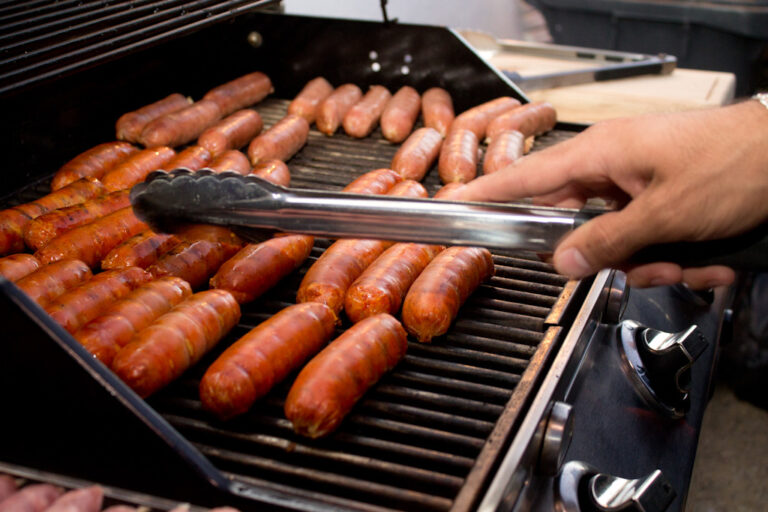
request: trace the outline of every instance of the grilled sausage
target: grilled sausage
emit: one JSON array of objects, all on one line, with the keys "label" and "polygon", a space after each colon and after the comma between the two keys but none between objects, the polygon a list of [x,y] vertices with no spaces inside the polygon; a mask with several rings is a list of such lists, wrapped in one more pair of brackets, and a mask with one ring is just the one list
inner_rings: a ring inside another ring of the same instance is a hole
[{"label": "grilled sausage", "polygon": [[404,178],[418,181],[422,180],[438,156],[443,140],[441,134],[433,128],[425,127],[417,130],[411,134],[398,150],[394,156],[391,163],[392,169],[399,173]]},{"label": "grilled sausage", "polygon": [[390,169],[378,169],[364,174],[358,177],[347,185],[342,191],[348,193],[377,195],[386,193],[395,185],[404,179],[399,174]]},{"label": "grilled sausage", "polygon": [[488,125],[487,132],[488,139],[491,140],[498,134],[504,131],[515,130],[521,132],[525,138],[543,133],[552,129],[556,123],[557,119],[556,112],[552,105],[546,102],[533,102],[525,105],[505,113],[497,117]]},{"label": "grilled sausage", "polygon": [[148,148],[163,146],[175,147],[195,140],[204,130],[218,121],[224,114],[215,102],[204,99],[177,111],[166,114],[148,123],[139,137],[139,142]]},{"label": "grilled sausage", "polygon": [[165,98],[140,108],[138,110],[124,114],[116,121],[116,131],[117,139],[133,142],[138,142],[143,129],[152,121],[164,115],[180,110],[189,106],[193,101],[179,93],[173,93]]},{"label": "grilled sausage", "polygon": [[442,145],[438,162],[438,172],[443,183],[459,182],[464,183],[472,180],[477,175],[478,149],[478,139],[472,131],[467,129],[458,129],[453,127]]},{"label": "grilled sausage", "polygon": [[473,291],[486,279],[494,274],[494,266],[490,252],[485,249],[469,247],[451,247],[438,254],[414,282],[407,294],[403,304],[402,319],[407,331],[417,337],[419,342],[430,342],[432,338],[446,333],[462,305]]},{"label": "grilled sausage", "polygon": [[5,500],[0,505],[0,512],[42,512],[48,508],[64,491],[60,488],[49,484],[33,484],[26,486]]},{"label": "grilled sausage", "polygon": [[309,125],[304,117],[289,115],[279,121],[267,131],[252,140],[248,148],[248,155],[253,166],[265,160],[277,159],[283,161],[287,161],[306,144],[309,133]]},{"label": "grilled sausage", "polygon": [[155,278],[166,276],[175,276],[184,279],[195,289],[205,284],[212,275],[216,273],[223,263],[239,251],[240,246],[220,243],[207,240],[187,240],[177,245],[147,269]]},{"label": "grilled sausage", "polygon": [[91,269],[83,262],[78,260],[62,260],[43,267],[19,280],[16,285],[34,301],[42,307],[46,307],[49,303],[70,289],[86,281],[92,277]]},{"label": "grilled sausage", "polygon": [[208,168],[216,172],[232,171],[242,175],[247,175],[251,170],[251,165],[247,156],[240,151],[236,150],[229,150],[222,153],[211,162]]},{"label": "grilled sausage", "polygon": [[491,174],[505,167],[513,162],[523,156],[525,143],[525,139],[522,133],[514,130],[510,130],[496,134],[489,145],[485,153],[483,163],[483,170],[484,174]]},{"label": "grilled sausage", "polygon": [[236,111],[255,104],[259,102],[267,96],[273,89],[272,84],[268,76],[260,72],[252,72],[214,88],[209,91],[204,95],[203,100],[210,100],[217,104],[223,117]]},{"label": "grilled sausage", "polygon": [[187,282],[179,278],[168,276],[144,284],[110,306],[97,317],[77,331],[74,336],[85,348],[105,365],[110,366],[117,352],[129,342],[135,334],[150,324],[192,293],[191,288]]},{"label": "grilled sausage", "polygon": [[103,491],[101,487],[97,485],[87,487],[67,492],[56,499],[44,512],[100,512],[103,500]]},{"label": "grilled sausage", "polygon": [[256,165],[252,170],[251,174],[262,178],[272,183],[286,187],[290,185],[290,171],[287,165],[282,161],[273,159],[264,161]]},{"label": "grilled sausage", "polygon": [[0,474],[0,503],[2,503],[5,499],[9,497],[17,491],[17,486],[16,482],[14,478],[8,475]]},{"label": "grilled sausage", "polygon": [[229,292],[222,290],[207,290],[190,296],[141,331],[115,356],[112,366],[113,370],[124,382],[141,396],[146,397],[160,389],[178,377],[218,343],[239,320],[241,312],[238,304]]},{"label": "grilled sausage", "polygon": [[65,164],[57,171],[52,180],[51,189],[56,191],[82,178],[89,177],[100,179],[107,171],[133,154],[139,152],[138,148],[126,142],[109,142],[100,144],[84,152]]},{"label": "grilled sausage", "polygon": [[70,333],[74,333],[84,325],[98,316],[108,307],[117,300],[125,296],[132,290],[152,279],[151,275],[138,267],[131,267],[126,269],[110,270],[97,274],[87,281],[61,295],[48,304],[45,309],[53,319]]},{"label": "grilled sausage", "polygon": [[4,210],[0,212],[0,255],[22,251],[24,247],[23,232],[30,221],[50,211],[81,203],[89,199],[105,193],[105,187],[96,178],[83,178],[32,202],[26,203]]},{"label": "grilled sausage", "polygon": [[55,238],[44,247],[36,252],[35,256],[43,263],[49,263],[65,259],[78,259],[83,261],[91,267],[95,267],[111,250],[132,236],[149,228],[146,223],[139,220],[134,214],[131,207],[126,207],[87,224],[68,231]]},{"label": "grilled sausage", "polygon": [[134,267],[146,268],[156,262],[159,258],[181,242],[179,238],[172,234],[156,233],[151,230],[146,230],[129,238],[114,248],[101,260],[101,269],[116,269]]},{"label": "grilled sausage", "polygon": [[[386,249],[391,246],[391,242],[379,240],[341,239],[333,243],[308,270],[301,283],[297,295],[297,302],[318,302],[328,305],[337,315],[344,307],[345,295],[350,284]],[[426,190],[418,182],[407,180],[394,186],[387,194],[400,197],[427,197]]]},{"label": "grilled sausage", "polygon": [[497,117],[502,114],[520,106],[520,102],[514,98],[508,97],[500,97],[472,108],[464,112],[455,118],[451,126],[451,130],[458,129],[469,129],[474,133],[479,141],[483,139],[490,122]]},{"label": "grilled sausage", "polygon": [[37,250],[43,247],[53,239],[66,231],[93,221],[103,216],[130,205],[129,190],[121,190],[99,197],[90,199],[82,203],[46,213],[30,221],[24,231],[24,239],[27,247]]},{"label": "grilled sausage", "polygon": [[323,77],[318,77],[309,81],[289,105],[287,111],[288,114],[298,115],[305,118],[309,124],[314,123],[319,106],[334,90],[332,85]]},{"label": "grilled sausage", "polygon": [[360,88],[353,84],[343,84],[333,91],[319,106],[315,122],[318,130],[327,135],[333,135],[338,129],[350,108],[362,98],[362,92]]},{"label": "grilled sausage", "polygon": [[254,402],[268,393],[274,385],[280,382],[290,373],[319,351],[329,340],[335,328],[335,315],[327,306],[316,303],[290,305],[254,328],[225,350],[207,370],[200,383],[200,397],[203,407],[224,420],[247,412]]},{"label": "grilled sausage", "polygon": [[399,321],[387,314],[380,314],[366,319],[354,325],[326,347],[301,370],[290,390],[286,399],[284,409],[286,417],[292,422],[294,430],[299,434],[314,438],[325,436],[337,428],[345,416],[368,389],[403,358],[407,349],[407,335]]},{"label": "grilled sausage", "polygon": [[162,169],[169,171],[180,168],[185,168],[191,171],[196,171],[206,166],[212,159],[211,153],[204,147],[196,145],[186,148],[177,154],[162,166]]},{"label": "grilled sausage", "polygon": [[15,282],[36,271],[41,267],[41,263],[33,255],[27,254],[13,254],[0,259],[0,275],[10,281]]},{"label": "grilled sausage", "polygon": [[421,104],[421,98],[418,92],[413,88],[409,86],[404,86],[398,90],[388,103],[385,108],[381,116],[381,128],[384,138],[393,143],[400,143],[406,139],[413,129],[414,124],[419,115]]},{"label": "grilled sausage", "polygon": [[198,144],[207,149],[214,158],[228,149],[238,149],[244,146],[260,133],[264,124],[262,118],[255,110],[245,109],[236,112],[225,118],[203,132],[198,139]]},{"label": "grilled sausage", "polygon": [[225,262],[210,281],[210,287],[228,290],[240,304],[249,302],[260,296],[301,265],[310,254],[314,241],[314,237],[302,235],[288,235],[274,238],[258,244],[248,244],[234,256]]},{"label": "grilled sausage", "polygon": [[379,85],[373,85],[363,97],[349,109],[343,118],[342,124],[347,135],[357,138],[363,138],[369,135],[377,125],[384,109],[392,96],[388,89]]},{"label": "grilled sausage", "polygon": [[440,133],[442,137],[446,136],[455,116],[452,99],[449,93],[444,89],[435,87],[427,90],[422,96],[422,114],[424,121],[424,126],[436,129]]},{"label": "grilled sausage", "polygon": [[116,166],[102,177],[102,182],[107,190],[111,192],[130,188],[134,185],[144,180],[149,173],[153,171],[164,167],[175,155],[174,150],[169,147],[155,147],[157,148],[145,149],[135,154]]}]

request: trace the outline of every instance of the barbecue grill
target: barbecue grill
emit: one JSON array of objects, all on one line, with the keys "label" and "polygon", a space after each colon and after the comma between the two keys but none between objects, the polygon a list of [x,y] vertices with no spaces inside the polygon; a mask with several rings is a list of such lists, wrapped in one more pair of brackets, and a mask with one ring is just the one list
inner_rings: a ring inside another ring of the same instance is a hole
[{"label": "barbecue grill", "polygon": [[[203,411],[196,393],[200,376],[221,350],[252,327],[294,301],[300,277],[331,241],[320,239],[307,263],[266,295],[244,307],[242,321],[214,351],[178,381],[144,402],[8,281],[0,281],[0,314],[7,334],[0,348],[0,384],[6,391],[5,440],[0,447],[0,462],[102,483],[140,493],[209,506],[225,503],[247,510],[548,510],[558,503],[565,511],[605,509],[635,495],[650,510],[682,509],[728,294],[697,294],[673,287],[627,293],[620,272],[606,271],[583,281],[567,281],[532,253],[495,253],[496,275],[471,297],[448,333],[428,346],[410,341],[406,358],[362,399],[336,433],[319,441],[295,436],[281,410],[290,378],[238,419],[222,423]],[[256,107],[268,127],[282,117],[289,101],[309,79],[322,75],[333,83],[383,84],[393,91],[406,83],[421,91],[437,85],[451,91],[457,112],[501,95],[527,100],[512,82],[484,63],[458,35],[444,28],[289,16],[252,9],[261,2],[80,2],[71,6],[35,1],[24,8],[0,4],[0,18],[14,26],[0,33],[6,59],[0,63],[0,92],[7,130],[3,154],[10,160],[2,191],[4,208],[46,194],[53,171],[80,151],[111,138],[118,115],[176,91],[198,98],[211,87],[256,69],[268,73],[276,92]],[[291,160],[292,186],[337,191],[361,173],[388,166],[396,149],[377,133],[360,141],[338,134],[329,138],[312,129],[307,146]],[[563,123],[536,141],[534,151],[573,136],[582,127]],[[64,15],[75,32],[22,32],[21,28],[58,22]],[[78,38],[96,23],[114,23],[79,47]],[[434,168],[423,182],[432,194],[440,184]],[[605,491],[619,487],[625,491],[620,499]],[[19,49],[35,47],[36,53],[28,57]],[[146,17],[130,18],[140,8]]]}]

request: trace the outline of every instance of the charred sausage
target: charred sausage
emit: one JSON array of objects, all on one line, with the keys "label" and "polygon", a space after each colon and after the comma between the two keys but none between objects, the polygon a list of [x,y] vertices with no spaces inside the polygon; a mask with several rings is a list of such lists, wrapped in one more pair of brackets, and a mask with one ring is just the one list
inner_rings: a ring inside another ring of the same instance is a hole
[{"label": "charred sausage", "polygon": [[464,183],[473,180],[477,173],[479,141],[474,132],[468,129],[458,129],[454,127],[450,131],[442,145],[438,162],[438,172],[443,183],[459,182]]},{"label": "charred sausage", "polygon": [[309,125],[304,117],[289,115],[279,121],[267,131],[252,140],[248,148],[248,155],[253,166],[265,160],[277,159],[286,162],[306,144],[309,133]]},{"label": "charred sausage", "polygon": [[206,240],[187,240],[177,245],[147,269],[155,278],[166,276],[175,276],[184,279],[195,289],[205,284],[212,275],[216,273],[222,264],[238,252],[240,246],[227,244]]},{"label": "charred sausage", "polygon": [[103,259],[101,263],[101,269],[116,269],[134,267],[146,268],[156,262],[159,258],[181,242],[179,238],[172,234],[156,233],[151,230],[146,230],[131,237],[111,250]]},{"label": "charred sausage", "polygon": [[264,161],[256,165],[251,172],[251,174],[262,178],[272,183],[286,187],[290,185],[290,171],[287,165],[279,160],[273,159]]},{"label": "charred sausage", "polygon": [[319,106],[334,90],[332,85],[323,77],[318,77],[309,81],[289,105],[287,111],[288,114],[298,115],[305,118],[309,124],[314,123]]},{"label": "charred sausage", "polygon": [[110,366],[117,352],[131,340],[133,336],[187,297],[191,295],[192,291],[188,283],[180,278],[168,276],[144,284],[110,306],[97,317],[78,330],[74,336],[87,350],[106,365]]},{"label": "charred sausage", "polygon": [[349,109],[343,118],[342,124],[347,135],[357,138],[363,138],[369,135],[377,125],[384,109],[392,96],[388,89],[379,85],[373,85],[363,97]]},{"label": "charred sausage", "polygon": [[107,171],[133,154],[139,152],[138,148],[126,142],[108,142],[96,146],[84,152],[65,164],[57,171],[52,180],[51,188],[54,192],[82,178],[89,177],[100,179]]},{"label": "charred sausage", "polygon": [[254,328],[225,350],[207,370],[200,383],[200,397],[204,408],[223,419],[227,419],[246,412],[256,400],[267,394],[273,387],[317,352],[328,342],[335,328],[335,315],[327,306],[316,303],[290,305]]},{"label": "charred sausage", "polygon": [[421,181],[439,155],[443,141],[441,134],[433,128],[425,127],[417,130],[411,134],[398,150],[391,161],[392,169],[399,173],[404,179]]},{"label": "charred sausage", "polygon": [[49,303],[70,289],[86,281],[92,277],[91,269],[83,262],[78,260],[62,260],[43,267],[19,280],[16,285],[34,301],[42,307],[46,307]]},{"label": "charred sausage", "polygon": [[147,397],[177,378],[219,342],[240,319],[240,309],[238,304],[229,292],[222,290],[207,290],[193,295],[184,300],[147,327],[138,332],[128,344],[118,352],[113,361],[112,368],[122,380],[142,397]]},{"label": "charred sausage", "polygon": [[182,109],[189,106],[193,101],[179,93],[173,93],[165,98],[140,108],[138,110],[124,114],[120,117],[116,123],[116,134],[118,139],[133,142],[138,142],[143,129],[152,121],[162,116]]},{"label": "charred sausage", "polygon": [[462,305],[473,291],[486,279],[493,275],[494,267],[490,252],[485,249],[469,247],[452,247],[445,250],[435,257],[414,282],[407,294],[403,304],[402,319],[407,331],[417,337],[419,342],[430,342],[432,338],[446,333]]},{"label": "charred sausage", "polygon": [[448,92],[441,88],[429,88],[422,96],[422,113],[425,127],[435,128],[444,138],[446,136],[455,116],[452,98]]},{"label": "charred sausage", "polygon": [[252,72],[214,88],[209,91],[204,95],[203,100],[209,100],[218,105],[223,117],[243,108],[256,104],[266,97],[273,89],[271,81],[268,76],[260,72]]},{"label": "charred sausage", "polygon": [[198,144],[208,150],[213,158],[230,149],[238,149],[244,146],[260,133],[263,128],[263,120],[257,111],[246,109],[235,112],[204,131],[198,139]]},{"label": "charred sausage", "polygon": [[479,141],[483,139],[489,124],[493,119],[504,113],[520,106],[520,102],[514,98],[508,97],[500,97],[472,108],[464,112],[455,118],[451,126],[451,130],[456,129],[469,129],[474,133]]},{"label": "charred sausage", "polygon": [[211,162],[208,168],[216,172],[232,171],[242,175],[248,174],[251,170],[251,165],[247,156],[240,151],[236,150],[229,150],[222,153]]},{"label": "charred sausage", "polygon": [[224,115],[215,102],[203,99],[177,111],[166,114],[148,123],[140,135],[139,142],[148,148],[163,146],[175,147],[195,140],[204,130],[215,123]]},{"label": "charred sausage", "polygon": [[0,259],[0,275],[10,281],[15,282],[36,271],[41,267],[41,263],[33,255],[27,254],[13,254]]},{"label": "charred sausage", "polygon": [[491,174],[505,167],[524,155],[525,139],[522,133],[514,130],[510,130],[496,134],[489,145],[485,153],[483,163],[483,170],[484,174]]},{"label": "charred sausage", "polygon": [[292,422],[294,430],[299,434],[314,438],[325,436],[337,428],[345,416],[368,389],[403,358],[407,349],[407,335],[399,321],[387,314],[380,314],[366,319],[354,325],[326,347],[301,370],[287,396],[284,408],[286,417]]},{"label": "charred sausage", "polygon": [[362,98],[362,92],[360,88],[353,84],[343,84],[333,91],[319,106],[315,122],[319,131],[327,135],[332,135],[337,131],[349,109]]},{"label": "charred sausage", "polygon": [[385,108],[381,116],[381,128],[384,138],[393,143],[400,143],[406,139],[413,129],[414,124],[419,115],[421,104],[421,98],[418,92],[413,88],[409,86],[404,86],[398,90],[388,103]]},{"label": "charred sausage", "polygon": [[386,193],[395,185],[404,179],[396,172],[390,169],[378,169],[364,174],[358,177],[347,185],[342,191],[348,193],[377,195]]},{"label": "charred sausage", "polygon": [[543,133],[552,129],[556,123],[557,119],[557,115],[555,110],[552,105],[546,102],[533,102],[505,113],[494,119],[488,126],[487,133],[488,139],[492,141],[495,136],[504,131],[515,130],[521,132],[525,138]]},{"label": "charred sausage", "polygon": [[162,169],[169,171],[180,168],[185,168],[191,171],[196,171],[206,166],[212,159],[211,153],[204,147],[196,145],[186,148],[177,154],[162,166]]},{"label": "charred sausage", "polygon": [[143,150],[133,155],[106,173],[101,180],[107,190],[111,192],[130,188],[134,185],[144,180],[149,173],[153,171],[164,167],[167,163],[173,159],[176,153],[169,147],[157,147]]}]

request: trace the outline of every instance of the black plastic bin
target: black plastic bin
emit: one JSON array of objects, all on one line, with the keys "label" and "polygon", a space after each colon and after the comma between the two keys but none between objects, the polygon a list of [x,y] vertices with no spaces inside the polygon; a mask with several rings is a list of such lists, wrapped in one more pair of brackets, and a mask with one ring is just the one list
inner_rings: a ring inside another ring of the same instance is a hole
[{"label": "black plastic bin", "polygon": [[642,0],[529,0],[545,17],[555,43],[651,54],[664,53],[676,56],[680,67],[733,72],[737,78],[737,95],[745,95],[766,84],[766,61],[768,57],[768,0],[718,0],[708,1],[692,0],[684,1]]}]

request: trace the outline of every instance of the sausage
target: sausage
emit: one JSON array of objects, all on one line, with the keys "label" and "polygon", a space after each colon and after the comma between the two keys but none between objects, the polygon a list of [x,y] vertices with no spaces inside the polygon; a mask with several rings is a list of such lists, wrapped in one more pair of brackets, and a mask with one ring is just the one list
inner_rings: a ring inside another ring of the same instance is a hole
[{"label": "sausage", "polygon": [[309,125],[304,117],[289,115],[280,120],[268,130],[252,140],[248,148],[248,155],[253,166],[265,160],[275,159],[287,161],[306,144],[309,133]]},{"label": "sausage", "polygon": [[442,137],[446,136],[455,116],[452,98],[446,90],[436,87],[429,89],[422,94],[422,114],[424,121],[424,126],[436,129],[440,133]]},{"label": "sausage", "polygon": [[81,179],[34,201],[0,211],[0,255],[22,251],[24,247],[23,232],[30,221],[50,211],[81,203],[88,199],[104,194],[105,188],[97,179],[90,177]]},{"label": "sausage", "polygon": [[287,395],[284,407],[285,416],[291,421],[295,432],[313,438],[322,437],[336,429],[346,415],[369,388],[373,386],[386,372],[391,370],[405,355],[407,348],[407,335],[399,321],[389,314],[380,314],[368,318],[354,325],[332,342],[308,363],[300,372]]},{"label": "sausage", "polygon": [[223,152],[210,163],[208,168],[216,172],[232,171],[242,175],[247,175],[251,170],[251,165],[247,156],[240,151],[236,150],[229,150]]},{"label": "sausage", "polygon": [[552,129],[557,121],[557,115],[555,110],[552,105],[547,102],[534,102],[522,106],[497,117],[488,125],[487,132],[488,139],[492,140],[494,136],[504,131],[515,130],[521,132],[525,138],[543,133]]},{"label": "sausage", "polygon": [[195,145],[186,148],[177,154],[162,166],[163,169],[169,171],[180,168],[185,168],[191,171],[196,171],[206,166],[212,159],[211,153],[205,148],[201,146]]},{"label": "sausage", "polygon": [[48,508],[64,491],[60,488],[49,484],[33,484],[26,486],[5,500],[0,505],[0,512],[42,512]]},{"label": "sausage", "polygon": [[117,269],[135,266],[135,267],[146,268],[155,262],[159,258],[181,242],[179,238],[172,234],[156,233],[151,230],[146,230],[129,238],[114,248],[101,260],[101,269]]},{"label": "sausage", "polygon": [[391,163],[392,169],[399,173],[404,178],[419,181],[425,176],[438,156],[443,140],[442,136],[435,128],[424,127],[415,131],[408,137],[395,154]]},{"label": "sausage", "polygon": [[165,98],[140,108],[137,110],[122,115],[116,122],[116,133],[117,139],[133,142],[138,142],[143,129],[152,121],[164,115],[183,109],[191,104],[192,100],[178,93],[173,93]]},{"label": "sausage", "polygon": [[143,129],[139,138],[139,142],[148,148],[163,146],[175,147],[195,140],[204,130],[218,121],[224,114],[215,102],[203,99],[177,111],[166,114],[152,121]]},{"label": "sausage", "polygon": [[[341,239],[333,243],[310,267],[302,280],[297,293],[297,302],[318,302],[328,305],[337,315],[344,307],[345,294],[348,288],[373,261],[393,243],[381,240]],[[394,186],[387,194],[400,197],[427,197],[426,190],[418,182],[407,180]]]},{"label": "sausage", "polygon": [[65,164],[57,171],[52,180],[51,187],[52,191],[58,190],[82,178],[89,177],[100,179],[107,171],[133,154],[137,153],[140,149],[127,142],[110,142],[100,144],[80,154]]},{"label": "sausage", "polygon": [[319,105],[315,122],[318,130],[327,135],[333,135],[338,129],[350,108],[362,98],[362,92],[360,88],[353,84],[343,84],[336,89]]},{"label": "sausage", "polygon": [[93,221],[103,216],[130,205],[129,190],[121,190],[99,197],[90,199],[82,203],[46,213],[30,221],[24,231],[24,240],[27,247],[37,250],[43,247],[53,239],[66,231]]},{"label": "sausage", "polygon": [[406,139],[413,129],[414,124],[419,115],[421,104],[421,98],[418,92],[413,88],[409,86],[404,86],[398,90],[387,104],[381,116],[381,130],[384,138],[393,143],[401,143]]},{"label": "sausage", "polygon": [[260,296],[301,265],[310,254],[314,241],[314,237],[303,235],[288,235],[274,238],[258,244],[248,244],[235,255],[224,263],[210,281],[210,287],[228,290],[240,304],[249,302]]},{"label": "sausage", "polygon": [[342,191],[348,193],[377,195],[378,194],[384,194],[389,191],[392,187],[404,179],[396,172],[390,169],[378,169],[364,174],[358,177],[347,185]]},{"label": "sausage", "polygon": [[230,293],[224,290],[207,290],[195,294],[187,298],[147,327],[138,332],[130,342],[118,352],[113,361],[112,369],[124,382],[141,396],[145,398],[177,378],[219,342],[240,319],[240,307]]},{"label": "sausage", "polygon": [[19,253],[0,258],[0,275],[10,281],[15,282],[36,271],[41,267],[41,263],[32,255]]},{"label": "sausage", "polygon": [[467,129],[472,130],[478,140],[482,140],[490,123],[493,119],[506,112],[519,107],[521,102],[511,97],[500,97],[472,108],[464,112],[455,118],[451,126],[451,130],[458,129]]},{"label": "sausage", "polygon": [[260,72],[252,72],[214,88],[209,91],[203,96],[203,100],[209,100],[217,104],[223,117],[243,108],[256,104],[266,97],[273,89],[271,81],[268,76]]},{"label": "sausage", "polygon": [[247,412],[256,400],[264,396],[290,373],[319,351],[329,340],[335,329],[335,315],[327,306],[316,303],[308,303],[288,306],[251,330],[222,353],[207,370],[201,380],[199,388],[203,408],[215,414],[223,420]]},{"label": "sausage", "polygon": [[261,162],[254,167],[251,174],[262,178],[275,184],[287,187],[290,185],[290,171],[287,165],[283,161],[273,159]]},{"label": "sausage", "polygon": [[110,306],[97,317],[77,331],[74,336],[85,348],[105,365],[110,366],[117,352],[131,340],[133,336],[187,297],[191,295],[192,291],[188,283],[177,277],[167,276],[147,283],[137,288],[121,299]]},{"label": "sausage", "polygon": [[69,332],[73,333],[98,316],[108,307],[117,300],[125,296],[132,290],[152,279],[151,275],[138,267],[130,267],[126,269],[104,271],[95,275],[89,280],[59,296],[46,306],[46,311],[55,321]]},{"label": "sausage", "polygon": [[62,260],[43,267],[19,280],[16,285],[34,301],[42,307],[46,307],[49,303],[70,289],[86,281],[92,277],[91,269],[83,262],[78,260]]},{"label": "sausage", "polygon": [[438,172],[443,183],[459,182],[464,183],[472,180],[477,175],[478,150],[479,140],[471,130],[452,128],[442,146],[438,162]]},{"label": "sausage", "polygon": [[106,173],[102,178],[102,182],[105,188],[111,192],[130,188],[134,185],[144,180],[148,174],[155,170],[162,168],[173,159],[176,153],[169,147],[162,146],[143,150],[133,155]]},{"label": "sausage", "polygon": [[298,115],[305,118],[310,124],[314,122],[316,117],[319,106],[334,90],[332,85],[323,77],[318,77],[309,81],[294,99],[290,103],[287,110],[288,114]]},{"label": "sausage", "polygon": [[65,259],[80,259],[91,267],[95,267],[112,249],[135,234],[148,229],[148,225],[138,219],[133,212],[131,207],[126,207],[87,224],[78,227],[61,234],[35,253],[36,257],[44,264]]},{"label": "sausage", "polygon": [[262,118],[256,111],[248,109],[235,112],[204,131],[198,139],[198,144],[207,149],[214,158],[228,149],[238,149],[244,146],[260,133],[264,124]]},{"label": "sausage", "polygon": [[103,500],[103,491],[101,487],[97,485],[87,487],[67,492],[56,499],[44,512],[100,512]]},{"label": "sausage", "polygon": [[485,280],[494,274],[494,266],[490,252],[484,248],[464,247],[450,247],[435,257],[414,282],[407,294],[403,304],[402,317],[406,330],[421,342],[430,342],[432,338],[446,333],[457,314],[459,309],[473,291]]},{"label": "sausage", "polygon": [[184,279],[195,289],[205,284],[212,275],[216,273],[223,263],[237,253],[240,247],[206,240],[186,240],[177,245],[147,269],[155,278],[166,276],[175,276]]},{"label": "sausage", "polygon": [[373,85],[363,97],[349,109],[343,118],[342,124],[347,135],[357,138],[363,138],[369,135],[377,125],[384,110],[392,96],[388,89],[379,85]]},{"label": "sausage", "polygon": [[491,174],[505,167],[513,162],[523,156],[525,143],[525,139],[522,133],[514,130],[497,133],[489,144],[484,156],[483,167],[484,174]]},{"label": "sausage", "polygon": [[0,474],[0,504],[7,498],[16,492],[17,492],[17,486],[16,482],[14,478],[8,475]]}]

